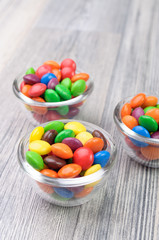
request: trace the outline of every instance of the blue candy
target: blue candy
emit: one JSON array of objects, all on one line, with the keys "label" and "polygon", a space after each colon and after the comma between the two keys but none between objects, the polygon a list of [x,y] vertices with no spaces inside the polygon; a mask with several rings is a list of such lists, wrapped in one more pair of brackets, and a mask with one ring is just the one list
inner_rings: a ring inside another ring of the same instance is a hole
[{"label": "blue candy", "polygon": [[44,75],[43,76],[41,79],[41,83],[45,84],[46,86],[52,78],[56,78],[57,80],[57,77],[52,73],[48,73]]},{"label": "blue candy", "polygon": [[[150,134],[147,129],[141,126],[136,126],[131,130],[133,131],[140,135],[145,137],[150,138]],[[139,147],[144,147],[148,146],[148,144],[140,141],[135,140],[131,138],[130,138],[134,145],[138,146]]]},{"label": "blue candy", "polygon": [[69,198],[69,199],[73,197],[74,195],[74,193],[65,188],[58,188],[54,187],[54,189],[55,193],[64,198]]},{"label": "blue candy", "polygon": [[107,164],[107,163],[109,159],[110,155],[111,154],[107,151],[103,150],[104,151],[100,151],[94,154],[94,163],[92,164],[100,164],[102,168],[103,167]]}]

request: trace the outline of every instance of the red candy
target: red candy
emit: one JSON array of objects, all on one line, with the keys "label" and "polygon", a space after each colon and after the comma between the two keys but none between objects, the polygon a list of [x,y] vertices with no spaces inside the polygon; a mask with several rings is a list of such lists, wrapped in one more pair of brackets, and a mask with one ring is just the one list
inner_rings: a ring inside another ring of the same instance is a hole
[{"label": "red candy", "polygon": [[47,65],[42,65],[39,67],[38,68],[36,71],[36,75],[40,78],[43,78],[41,77],[47,73],[51,73],[52,69],[51,66]]},{"label": "red candy", "polygon": [[76,64],[72,59],[66,58],[68,59],[64,59],[61,63],[61,68],[69,67],[72,68],[75,72],[76,68]]},{"label": "red candy", "polygon": [[42,95],[45,91],[46,89],[46,85],[42,83],[37,83],[33,85],[30,89],[28,93],[30,97],[38,97]]},{"label": "red candy", "polygon": [[94,160],[94,156],[92,150],[86,147],[82,147],[78,148],[74,153],[73,160],[73,162],[81,166],[82,168],[82,170],[87,170],[92,165]]},{"label": "red candy", "polygon": [[69,67],[64,67],[66,68],[62,68],[61,73],[61,77],[62,79],[69,78],[71,79],[74,75],[75,73],[73,69]]}]

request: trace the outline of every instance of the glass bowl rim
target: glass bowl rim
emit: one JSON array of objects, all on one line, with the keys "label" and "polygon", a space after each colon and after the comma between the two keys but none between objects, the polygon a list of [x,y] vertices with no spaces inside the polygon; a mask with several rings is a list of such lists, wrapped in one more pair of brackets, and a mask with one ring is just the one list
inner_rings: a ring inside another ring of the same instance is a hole
[{"label": "glass bowl rim", "polygon": [[[93,128],[102,132],[110,144],[111,151],[109,160],[109,164],[102,168],[96,172],[87,176],[85,176],[78,178],[51,178],[44,175],[39,172],[29,165],[26,160],[24,154],[23,156],[24,147],[25,149],[24,142],[25,140],[29,140],[29,137],[30,133],[26,134],[19,142],[18,147],[17,153],[18,151],[18,161],[20,165],[20,166],[24,171],[26,173],[33,179],[42,183],[54,185],[62,187],[68,187],[85,185],[97,181],[103,177],[103,175],[107,174],[114,164],[116,158],[117,148],[116,150],[116,145],[112,137],[103,129],[94,124],[88,122],[76,120],[73,119],[73,121],[79,122],[85,125]],[[63,119],[59,121],[62,121],[63,123],[72,122],[72,120],[68,119]],[[38,126],[44,126],[49,122],[42,124]]]},{"label": "glass bowl rim", "polygon": [[39,102],[35,101],[21,93],[19,88],[18,85],[18,80],[23,79],[24,74],[25,70],[24,72],[19,74],[14,80],[12,84],[12,89],[15,96],[25,104],[32,105],[32,106],[47,107],[58,107],[68,105],[72,105],[80,103],[80,102],[85,100],[92,92],[94,88],[94,84],[92,79],[91,78],[86,82],[88,87],[86,91],[82,94],[76,97],[69,100],[64,101],[60,102]]},{"label": "glass bowl rim", "polygon": [[[116,106],[115,107],[113,114],[114,121],[120,131],[121,131],[126,135],[129,137],[134,138],[132,139],[136,140],[146,143],[159,146],[159,139],[152,138],[148,138],[140,135],[130,129],[122,122],[120,112],[121,108],[125,103],[130,102],[130,100],[135,96],[133,96],[125,98],[118,102]],[[146,93],[145,93],[146,95],[151,96],[153,95],[150,95]]]}]

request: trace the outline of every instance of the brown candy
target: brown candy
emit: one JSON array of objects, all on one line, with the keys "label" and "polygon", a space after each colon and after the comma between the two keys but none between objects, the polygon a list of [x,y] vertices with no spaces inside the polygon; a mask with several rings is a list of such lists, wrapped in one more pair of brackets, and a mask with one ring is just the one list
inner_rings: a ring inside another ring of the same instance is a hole
[{"label": "brown candy", "polygon": [[94,138],[95,137],[100,138],[104,141],[104,145],[102,150],[105,150],[107,147],[107,141],[103,134],[98,130],[94,130],[92,134]]},{"label": "brown candy", "polygon": [[44,134],[42,137],[42,140],[48,142],[51,146],[54,142],[54,140],[58,133],[56,130],[52,129],[53,130],[49,130],[45,133]]},{"label": "brown candy", "polygon": [[49,155],[45,157],[44,160],[45,164],[50,168],[54,170],[58,170],[64,166],[65,164],[66,166],[66,161],[53,155]]}]

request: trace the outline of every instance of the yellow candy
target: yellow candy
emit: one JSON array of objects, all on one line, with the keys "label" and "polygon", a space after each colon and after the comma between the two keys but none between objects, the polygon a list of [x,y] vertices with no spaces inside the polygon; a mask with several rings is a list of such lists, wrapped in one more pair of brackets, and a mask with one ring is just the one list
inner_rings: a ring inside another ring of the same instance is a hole
[{"label": "yellow candy", "polygon": [[79,134],[81,132],[85,132],[86,130],[85,126],[79,122],[70,122],[66,124],[65,123],[64,129],[70,129],[74,131],[75,135]]},{"label": "yellow candy", "polygon": [[81,133],[77,134],[76,138],[81,141],[83,145],[90,139],[93,138],[92,134],[88,132],[79,132]]},{"label": "yellow candy", "polygon": [[[86,176],[94,173],[101,169],[101,165],[100,164],[96,164],[90,167],[90,168],[86,170],[84,176]],[[96,181],[92,183],[85,185],[85,188],[92,187],[96,185],[101,181],[99,180],[97,181]]]},{"label": "yellow candy", "polygon": [[44,128],[40,126],[41,127],[36,127],[32,132],[30,135],[29,143],[30,142],[37,140],[40,140],[42,137],[44,133]]},{"label": "yellow candy", "polygon": [[24,104],[25,108],[29,111],[32,111],[32,109],[30,105]]},{"label": "yellow candy", "polygon": [[51,152],[51,145],[49,143],[42,140],[36,140],[34,141],[29,144],[29,148],[30,150],[35,152],[41,155],[45,155]]}]

